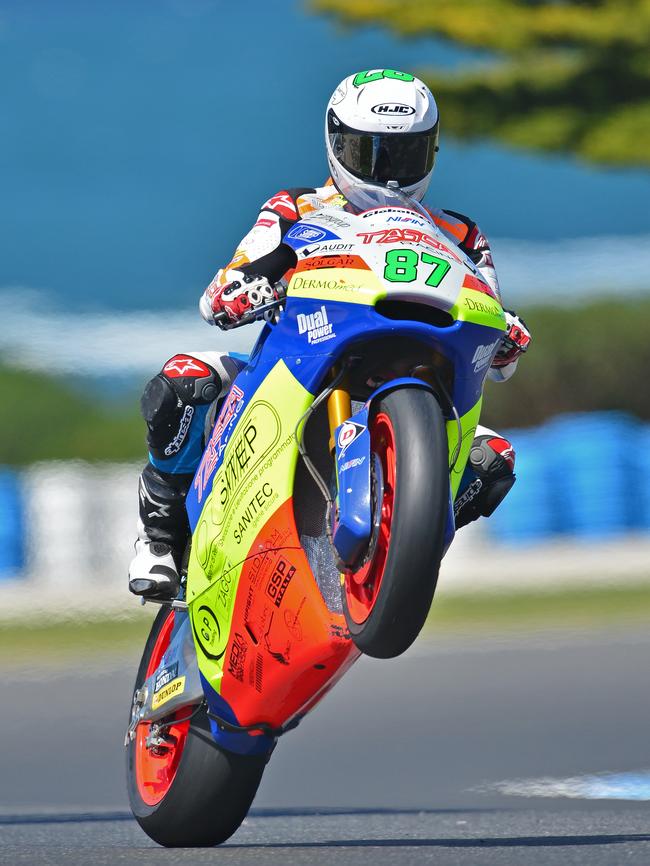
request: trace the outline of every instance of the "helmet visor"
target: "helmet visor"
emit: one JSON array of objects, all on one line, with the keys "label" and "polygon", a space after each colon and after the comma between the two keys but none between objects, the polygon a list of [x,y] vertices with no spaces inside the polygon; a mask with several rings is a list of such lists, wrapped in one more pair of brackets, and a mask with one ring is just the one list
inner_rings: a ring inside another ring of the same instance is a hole
[{"label": "helmet visor", "polygon": [[363,180],[385,183],[391,180],[397,181],[400,187],[405,187],[418,183],[431,171],[434,166],[438,140],[438,122],[431,129],[410,133],[399,132],[387,133],[374,133],[359,131],[345,125],[330,108],[328,115],[328,137],[335,159],[351,174]]}]

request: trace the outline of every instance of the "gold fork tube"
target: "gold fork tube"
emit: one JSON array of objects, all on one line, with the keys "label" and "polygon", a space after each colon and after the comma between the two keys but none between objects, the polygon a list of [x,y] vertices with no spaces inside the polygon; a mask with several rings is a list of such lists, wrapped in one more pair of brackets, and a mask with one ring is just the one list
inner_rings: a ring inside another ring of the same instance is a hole
[{"label": "gold fork tube", "polygon": [[336,428],[351,416],[352,412],[350,393],[344,388],[336,388],[330,395],[327,402],[328,416],[330,432],[330,450],[334,451],[334,432]]}]

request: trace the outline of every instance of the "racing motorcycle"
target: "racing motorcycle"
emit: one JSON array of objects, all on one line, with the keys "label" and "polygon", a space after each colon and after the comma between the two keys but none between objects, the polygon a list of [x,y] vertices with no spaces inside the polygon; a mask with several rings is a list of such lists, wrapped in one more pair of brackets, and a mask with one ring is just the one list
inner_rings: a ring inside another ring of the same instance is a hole
[{"label": "racing motorcycle", "polygon": [[344,207],[329,207],[296,223],[283,238],[298,256],[280,312],[278,300],[257,305],[241,323],[262,315],[267,319],[250,357],[223,402],[186,502],[193,537],[186,553],[181,596],[159,609],[138,669],[126,738],[128,787],[132,812],[149,837],[166,846],[215,845],[227,839],[245,818],[277,739],[297,725],[362,653],[379,658],[397,657],[417,638],[431,607],[440,563],[455,534],[453,508],[479,417],[485,377],[506,326],[502,305],[473,263],[439,231],[424,208],[396,188],[362,184],[345,191]]}]

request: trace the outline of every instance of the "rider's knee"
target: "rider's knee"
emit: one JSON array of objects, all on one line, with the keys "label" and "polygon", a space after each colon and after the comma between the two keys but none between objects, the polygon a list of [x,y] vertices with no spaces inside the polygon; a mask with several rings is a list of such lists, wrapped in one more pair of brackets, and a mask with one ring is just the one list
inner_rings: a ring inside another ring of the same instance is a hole
[{"label": "rider's knee", "polygon": [[199,450],[206,415],[211,404],[215,402],[229,383],[230,377],[222,365],[218,372],[217,366],[192,355],[178,354],[167,361],[160,372],[147,383],[141,401],[141,411],[147,426],[147,440],[152,459],[157,464],[161,462],[160,468],[179,471],[174,464],[178,454],[185,450],[191,440],[197,440],[195,449],[200,458]]}]

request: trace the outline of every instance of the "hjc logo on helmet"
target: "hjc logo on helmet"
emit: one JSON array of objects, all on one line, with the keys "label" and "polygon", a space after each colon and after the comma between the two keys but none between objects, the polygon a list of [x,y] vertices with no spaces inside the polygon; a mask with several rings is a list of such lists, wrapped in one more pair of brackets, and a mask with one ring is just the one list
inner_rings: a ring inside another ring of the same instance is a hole
[{"label": "hjc logo on helmet", "polygon": [[371,110],[374,114],[390,115],[391,116],[398,115],[402,116],[415,114],[415,110],[413,107],[399,103],[384,103],[373,106]]}]

